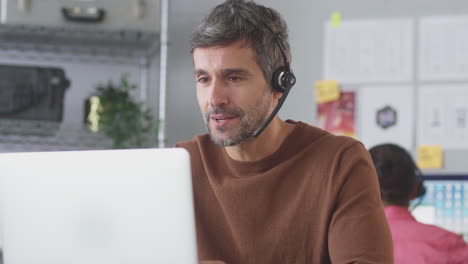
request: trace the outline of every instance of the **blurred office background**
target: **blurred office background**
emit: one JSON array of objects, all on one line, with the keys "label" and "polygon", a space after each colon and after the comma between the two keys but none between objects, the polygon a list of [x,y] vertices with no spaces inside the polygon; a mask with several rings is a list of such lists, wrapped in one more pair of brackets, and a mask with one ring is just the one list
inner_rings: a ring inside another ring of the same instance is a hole
[{"label": "blurred office background", "polygon": [[[368,147],[385,142],[397,143],[410,150],[423,169],[428,192],[415,213],[420,220],[436,224],[466,236],[468,232],[468,48],[468,3],[463,0],[444,1],[430,0],[394,1],[356,0],[298,1],[261,0],[257,2],[276,8],[288,22],[292,55],[292,68],[298,80],[280,114],[280,118],[299,120],[322,127],[335,133],[356,137]],[[191,32],[204,15],[222,1],[206,0],[69,1],[3,0],[0,9],[0,152],[72,150],[112,148],[112,140],[101,132],[94,132],[89,121],[91,97],[96,94],[96,87],[106,85],[111,81],[118,86],[123,73],[128,75],[128,81],[137,87],[130,92],[135,102],[152,111],[154,126],[149,131],[146,147],[169,147],[179,141],[191,139],[194,135],[207,132],[197,105],[189,40]],[[75,22],[73,16],[98,21],[93,9],[86,11],[90,6],[107,11],[104,22]],[[62,17],[63,8],[71,8],[71,21]],[[320,92],[339,92],[335,97],[321,98]],[[45,12],[51,16],[49,21],[36,21]]]}]

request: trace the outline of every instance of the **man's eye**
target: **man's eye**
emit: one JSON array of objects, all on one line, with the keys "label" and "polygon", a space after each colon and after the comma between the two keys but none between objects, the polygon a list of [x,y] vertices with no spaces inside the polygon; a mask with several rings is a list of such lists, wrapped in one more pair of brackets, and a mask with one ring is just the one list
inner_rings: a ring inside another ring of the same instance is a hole
[{"label": "man's eye", "polygon": [[241,80],[241,77],[237,76],[229,76],[228,79],[230,81],[236,82]]},{"label": "man's eye", "polygon": [[209,80],[209,78],[207,77],[198,77],[197,82],[203,83],[207,83]]}]

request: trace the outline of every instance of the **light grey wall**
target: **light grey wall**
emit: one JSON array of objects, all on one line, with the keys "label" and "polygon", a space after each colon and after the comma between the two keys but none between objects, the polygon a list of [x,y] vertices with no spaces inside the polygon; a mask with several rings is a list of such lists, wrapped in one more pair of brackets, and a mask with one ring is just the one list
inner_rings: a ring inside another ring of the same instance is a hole
[{"label": "light grey wall", "polygon": [[[343,0],[297,0],[293,1],[273,0],[258,0],[257,2],[274,8],[280,12],[288,23],[292,50],[292,66],[297,78],[297,83],[280,113],[280,118],[300,120],[311,124],[315,124],[315,108],[313,86],[314,82],[322,78],[323,51],[323,22],[328,20],[332,12],[341,12],[343,19],[364,18],[407,17],[417,18],[424,15],[437,15],[468,14],[468,2],[464,0],[452,0],[448,1],[432,0],[355,0],[351,1]],[[169,35],[170,45],[169,50],[167,127],[168,147],[176,142],[190,139],[195,135],[206,131],[197,105],[195,93],[195,86],[192,74],[193,69],[189,46],[190,33],[197,23],[209,10],[222,1],[218,0],[200,0],[196,1],[178,0],[172,0],[170,4]],[[439,172],[464,173],[468,172],[468,165],[459,158],[468,155],[468,151],[448,151],[446,157],[446,169]]]}]

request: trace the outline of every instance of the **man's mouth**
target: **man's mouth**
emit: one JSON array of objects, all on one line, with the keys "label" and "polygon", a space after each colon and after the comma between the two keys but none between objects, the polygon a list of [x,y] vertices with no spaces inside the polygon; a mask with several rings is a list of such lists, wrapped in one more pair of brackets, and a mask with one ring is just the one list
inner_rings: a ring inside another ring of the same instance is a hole
[{"label": "man's mouth", "polygon": [[232,116],[216,115],[212,115],[211,117],[210,115],[210,119],[215,122],[216,125],[225,125],[236,118],[238,117],[236,116]]},{"label": "man's mouth", "polygon": [[222,129],[226,129],[228,125],[231,125],[235,123],[240,122],[243,116],[243,112],[239,109],[238,108],[226,109],[219,107],[218,108],[214,108],[208,109],[208,110],[204,115],[208,124],[214,128]]},{"label": "man's mouth", "polygon": [[216,117],[211,117],[211,119],[213,119],[217,121],[224,120],[226,120],[234,118],[233,116],[218,116]]}]

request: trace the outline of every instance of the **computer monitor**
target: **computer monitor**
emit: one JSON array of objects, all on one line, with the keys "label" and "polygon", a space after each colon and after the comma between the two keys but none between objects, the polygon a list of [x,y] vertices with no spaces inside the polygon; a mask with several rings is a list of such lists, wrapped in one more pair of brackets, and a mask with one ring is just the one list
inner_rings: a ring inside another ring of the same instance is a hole
[{"label": "computer monitor", "polygon": [[468,177],[459,175],[455,176],[447,175],[434,175],[425,177],[424,184],[426,188],[426,194],[420,199],[412,200],[412,207],[416,206],[412,211],[413,216],[420,222],[435,225],[464,236],[465,240],[468,241]]},{"label": "computer monitor", "polygon": [[3,237],[3,256],[6,264],[76,264],[108,264],[198,263],[197,256],[189,153],[182,149],[140,149],[138,150],[118,150],[18,153],[0,154],[1,210]]}]

